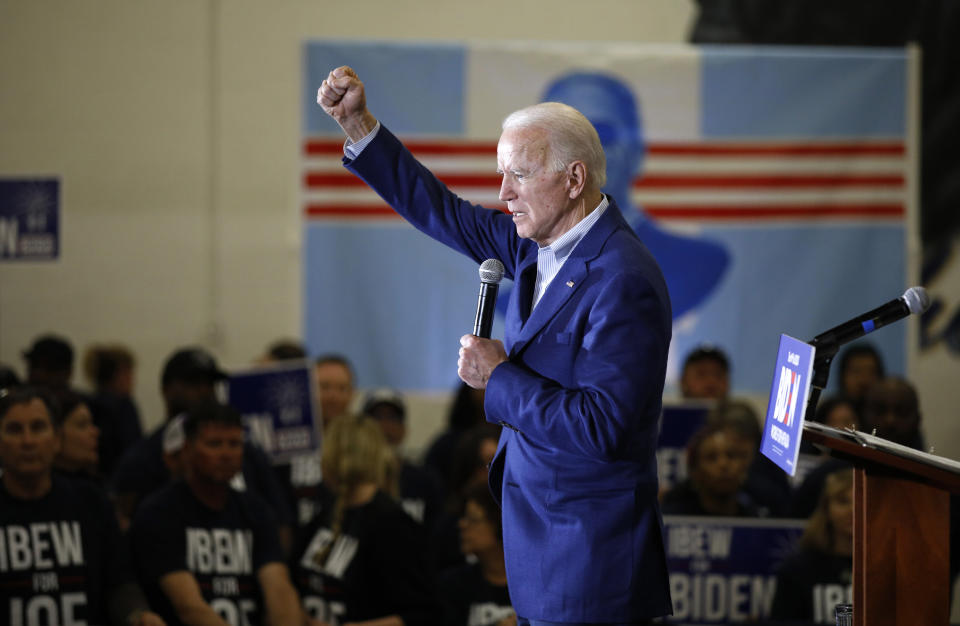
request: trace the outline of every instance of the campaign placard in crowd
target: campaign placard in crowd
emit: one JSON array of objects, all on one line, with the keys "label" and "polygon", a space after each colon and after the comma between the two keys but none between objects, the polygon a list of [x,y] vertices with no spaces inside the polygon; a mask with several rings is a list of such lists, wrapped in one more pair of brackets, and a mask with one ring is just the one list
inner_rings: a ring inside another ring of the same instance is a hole
[{"label": "campaign placard in crowd", "polygon": [[0,260],[19,260],[32,261],[56,259],[59,255],[59,180],[50,178],[34,179],[0,179]]},{"label": "campaign placard in crowd", "polygon": [[227,398],[229,403],[241,412],[249,437],[266,451],[275,463],[287,462],[291,457],[316,451],[319,446],[319,429],[310,369],[306,361],[290,365],[272,365],[230,373],[227,383]]},{"label": "campaign placard in crowd", "polygon": [[720,624],[749,622],[766,619],[769,615],[776,589],[776,570],[783,561],[792,554],[806,523],[799,520],[779,520],[712,517],[664,516],[665,542],[674,615],[665,620],[669,623],[698,624]]},{"label": "campaign placard in crowd", "polygon": [[657,450],[658,476],[661,489],[668,489],[683,481],[687,477],[686,458],[686,446],[692,435],[704,424],[711,405],[704,402],[689,402],[691,403],[664,405],[662,414],[661,427]]},{"label": "campaign placard in crowd", "polygon": [[786,335],[781,336],[761,444],[761,452],[793,477],[796,472],[805,412],[810,388],[815,348],[811,345]]}]

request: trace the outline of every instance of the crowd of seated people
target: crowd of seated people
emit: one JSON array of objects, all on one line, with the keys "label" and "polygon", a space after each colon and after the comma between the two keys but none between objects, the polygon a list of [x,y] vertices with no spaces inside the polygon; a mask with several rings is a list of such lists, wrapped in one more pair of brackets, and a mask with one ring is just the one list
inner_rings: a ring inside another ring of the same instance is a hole
[{"label": "crowd of seated people", "polygon": [[[131,392],[135,362],[132,351],[118,344],[89,347],[83,364],[90,392],[73,387],[74,351],[67,338],[45,334],[24,351],[26,376],[21,378],[12,367],[0,368],[0,462],[3,468],[0,501],[0,622],[16,624],[337,624],[373,620],[380,625],[450,623],[451,609],[436,598],[443,563],[460,566],[476,551],[487,564],[492,553],[481,525],[467,523],[468,488],[486,489],[486,465],[496,447],[500,427],[483,423],[482,398],[465,392],[451,410],[453,429],[439,438],[433,456],[451,464],[442,475],[401,455],[407,420],[406,400],[396,390],[376,389],[357,404],[354,371],[347,357],[330,353],[311,360],[296,341],[276,342],[254,361],[261,366],[298,359],[308,364],[316,387],[324,450],[277,464],[245,436],[240,414],[219,400],[217,388],[228,376],[209,351],[192,345],[173,350],[162,365],[159,385],[165,420],[145,433]],[[502,567],[502,545],[499,578],[485,565],[478,595],[461,585],[461,600],[484,600],[482,609],[465,609],[464,616],[475,626],[495,625],[511,614]],[[62,556],[50,546],[74,539],[84,558]],[[34,532],[33,560],[24,561],[21,531]],[[17,489],[23,480],[43,488]],[[67,539],[42,534],[70,531]],[[495,517],[488,505],[485,514],[492,526]],[[15,419],[3,421],[10,404]]]},{"label": "crowd of seated people", "polygon": [[[375,389],[360,397],[351,361],[343,355],[326,354],[314,359],[295,341],[276,342],[254,361],[266,367],[279,361],[302,360],[316,381],[323,450],[277,464],[245,436],[239,413],[218,400],[217,387],[228,375],[206,349],[188,346],[173,350],[164,363],[159,386],[165,412],[163,424],[145,434],[131,393],[134,359],[130,350],[116,344],[89,348],[84,365],[92,392],[72,387],[73,350],[65,338],[47,334],[25,351],[26,373],[22,380],[11,367],[0,367],[0,613],[10,623],[207,624],[323,624],[512,626],[516,621],[507,592],[499,511],[486,484],[487,467],[496,449],[501,427],[485,422],[482,395],[461,384],[454,393],[447,428],[435,438],[421,465],[401,452],[410,418],[403,394],[391,389]],[[849,466],[810,449],[813,468],[797,488],[760,453],[761,418],[750,404],[730,397],[730,360],[718,347],[696,348],[684,366],[681,387],[684,397],[709,407],[703,424],[689,439],[686,452],[687,478],[661,494],[663,514],[723,517],[776,517],[810,520],[796,553],[779,565],[778,587],[803,591],[776,594],[771,619],[820,623],[829,603],[849,598]],[[865,429],[904,445],[922,448],[921,417],[916,391],[905,379],[885,377],[878,352],[857,345],[839,358],[841,391],[821,402],[815,419],[833,427]],[[52,545],[69,531],[84,547],[82,563]],[[22,528],[36,545],[28,564],[15,549]]]}]

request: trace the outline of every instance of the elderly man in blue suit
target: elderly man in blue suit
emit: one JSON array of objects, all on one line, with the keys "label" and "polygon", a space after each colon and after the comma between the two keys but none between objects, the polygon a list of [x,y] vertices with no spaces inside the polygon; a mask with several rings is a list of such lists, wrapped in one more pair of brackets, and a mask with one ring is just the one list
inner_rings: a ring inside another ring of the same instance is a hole
[{"label": "elderly man in blue suit", "polygon": [[419,230],[479,262],[489,258],[500,258],[516,283],[509,300],[504,342],[467,335],[462,338],[457,372],[471,387],[484,388],[487,419],[505,426],[490,472],[490,485],[502,506],[508,586],[520,623],[638,624],[672,612],[657,496],[655,449],[671,327],[671,308],[663,276],[653,257],[623,218],[612,197],[604,196],[605,156],[595,129],[583,115],[567,105],[547,102],[520,110],[506,118],[496,152],[502,180],[500,195],[511,214],[474,205],[449,192],[367,109],[363,84],[350,67],[334,69],[318,90],[318,102],[347,134],[344,163]]}]

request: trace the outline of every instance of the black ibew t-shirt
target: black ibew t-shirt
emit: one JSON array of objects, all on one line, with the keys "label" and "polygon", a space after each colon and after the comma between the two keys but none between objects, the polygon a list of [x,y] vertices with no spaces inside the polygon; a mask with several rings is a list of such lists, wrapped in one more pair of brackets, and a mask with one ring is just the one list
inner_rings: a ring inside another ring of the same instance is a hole
[{"label": "black ibew t-shirt", "polygon": [[107,624],[106,599],[109,591],[121,584],[133,582],[134,578],[113,510],[104,492],[91,483],[54,475],[51,491],[38,500],[20,500],[10,495],[0,482],[0,623],[27,626],[86,624]]},{"label": "black ibew t-shirt", "polygon": [[[340,535],[334,540],[330,522],[331,507],[305,527],[297,542],[291,567],[294,580],[308,614],[334,625],[398,614],[408,626],[435,622],[439,610],[434,600],[433,577],[424,530],[397,503],[384,493],[378,492],[371,502],[345,511]],[[332,542],[328,556],[321,564],[315,557]]]},{"label": "black ibew t-shirt", "polygon": [[231,491],[225,508],[219,511],[210,509],[195,498],[186,483],[176,482],[149,497],[138,510],[131,527],[131,535],[135,562],[150,603],[169,624],[180,624],[171,603],[159,587],[159,579],[167,574],[178,571],[189,571],[196,578],[205,601],[226,621],[234,626],[261,623],[263,605],[257,579],[257,571],[267,563],[283,561],[276,530],[276,523],[267,505],[253,493]]}]

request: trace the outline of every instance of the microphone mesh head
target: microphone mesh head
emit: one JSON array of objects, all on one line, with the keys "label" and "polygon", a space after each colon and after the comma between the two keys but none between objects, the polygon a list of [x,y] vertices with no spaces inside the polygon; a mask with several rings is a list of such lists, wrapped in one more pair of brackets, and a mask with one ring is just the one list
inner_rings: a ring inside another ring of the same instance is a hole
[{"label": "microphone mesh head", "polygon": [[505,270],[504,266],[500,260],[496,259],[486,259],[481,265],[479,269],[480,280],[485,283],[499,284],[503,277]]},{"label": "microphone mesh head", "polygon": [[930,305],[930,300],[929,296],[924,288],[919,286],[909,288],[902,297],[911,313],[912,314],[920,314],[927,310]]}]

